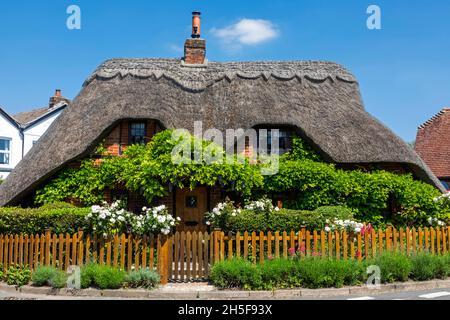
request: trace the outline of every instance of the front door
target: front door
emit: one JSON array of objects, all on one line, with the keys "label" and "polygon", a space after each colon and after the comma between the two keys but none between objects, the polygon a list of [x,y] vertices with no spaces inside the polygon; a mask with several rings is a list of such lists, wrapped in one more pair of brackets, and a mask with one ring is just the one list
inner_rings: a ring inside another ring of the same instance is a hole
[{"label": "front door", "polygon": [[204,215],[207,211],[207,187],[198,187],[193,190],[185,189],[176,189],[176,215],[182,219],[177,227],[177,231],[199,231],[203,232],[207,231],[207,226],[205,223]]}]

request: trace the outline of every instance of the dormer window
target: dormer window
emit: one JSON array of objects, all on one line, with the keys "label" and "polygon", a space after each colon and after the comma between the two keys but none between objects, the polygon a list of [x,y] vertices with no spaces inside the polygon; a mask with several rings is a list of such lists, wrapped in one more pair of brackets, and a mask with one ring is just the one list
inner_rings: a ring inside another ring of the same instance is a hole
[{"label": "dormer window", "polygon": [[144,122],[131,122],[130,124],[130,128],[129,133],[130,131],[129,139],[129,143],[130,145],[135,144],[145,144],[146,142],[146,123]]},{"label": "dormer window", "polygon": [[0,164],[6,165],[10,164],[10,160],[11,144],[11,140],[7,138],[0,138]]},{"label": "dormer window", "polygon": [[[285,154],[285,153],[289,152],[292,148],[292,141],[293,131],[289,129],[285,128],[277,128],[279,137],[279,155]],[[272,147],[272,130],[276,129],[275,128],[271,128],[273,129],[267,129],[267,151],[269,155],[273,152]],[[259,146],[259,131],[257,128],[258,136],[258,148]]]}]

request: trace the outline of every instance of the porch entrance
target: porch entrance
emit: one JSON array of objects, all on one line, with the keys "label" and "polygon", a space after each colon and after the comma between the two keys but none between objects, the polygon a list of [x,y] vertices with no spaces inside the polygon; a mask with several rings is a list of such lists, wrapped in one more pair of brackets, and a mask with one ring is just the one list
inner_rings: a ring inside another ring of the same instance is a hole
[{"label": "porch entrance", "polygon": [[176,190],[176,216],[181,218],[181,221],[177,227],[177,231],[203,232],[207,231],[207,227],[204,215],[207,211],[208,188],[204,187],[198,187],[193,190],[185,189],[180,189]]}]

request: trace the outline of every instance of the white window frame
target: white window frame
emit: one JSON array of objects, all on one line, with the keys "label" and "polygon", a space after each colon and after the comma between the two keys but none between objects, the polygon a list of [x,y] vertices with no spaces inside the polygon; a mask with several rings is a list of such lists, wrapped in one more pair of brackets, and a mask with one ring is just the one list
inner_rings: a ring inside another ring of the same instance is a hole
[{"label": "white window frame", "polygon": [[0,166],[7,166],[11,165],[12,159],[11,160],[12,150],[12,139],[7,137],[0,137],[0,140],[4,140],[9,141],[9,149],[8,151],[4,150],[0,150],[0,153],[3,154],[7,154],[9,155],[8,159],[8,163],[0,163]]}]

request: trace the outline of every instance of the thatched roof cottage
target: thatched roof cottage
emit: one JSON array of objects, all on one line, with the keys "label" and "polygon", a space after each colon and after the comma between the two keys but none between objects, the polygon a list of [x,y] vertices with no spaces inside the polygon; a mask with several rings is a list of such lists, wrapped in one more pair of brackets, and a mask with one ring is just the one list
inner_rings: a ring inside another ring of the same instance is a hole
[{"label": "thatched roof cottage", "polygon": [[[0,188],[0,206],[23,204],[34,192],[67,165],[90,154],[98,143],[105,139],[109,150],[119,154],[123,146],[149,139],[156,132],[164,128],[184,128],[192,130],[195,121],[202,121],[205,129],[214,127],[220,130],[264,126],[295,132],[303,137],[327,160],[345,168],[371,166],[396,172],[411,172],[417,178],[441,188],[441,184],[410,146],[366,111],[362,102],[356,78],[342,66],[335,63],[319,61],[247,62],[213,62],[206,59],[206,44],[204,39],[199,38],[199,27],[193,25],[193,38],[186,40],[185,55],[182,59],[115,59],[106,61],[86,80],[81,91],[72,103],[54,123],[52,127],[16,168]],[[215,196],[213,191],[206,191],[208,205]],[[171,200],[173,208],[179,199],[175,195]]]}]

